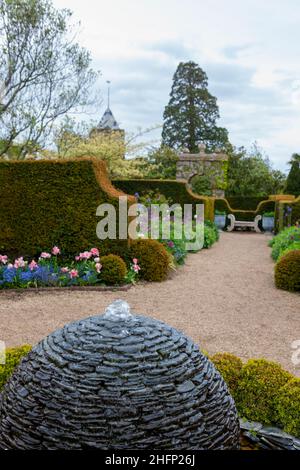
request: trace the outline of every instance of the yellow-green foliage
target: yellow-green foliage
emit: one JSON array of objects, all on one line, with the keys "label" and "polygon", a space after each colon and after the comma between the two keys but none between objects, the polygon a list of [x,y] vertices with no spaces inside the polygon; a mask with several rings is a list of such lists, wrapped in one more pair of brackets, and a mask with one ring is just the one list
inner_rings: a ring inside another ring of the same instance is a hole
[{"label": "yellow-green foliage", "polygon": [[102,266],[101,271],[101,279],[107,284],[119,284],[123,283],[126,275],[127,271],[126,265],[122,258],[116,255],[111,254],[106,256],[101,257],[101,262]]},{"label": "yellow-green foliage", "polygon": [[258,421],[264,424],[270,424],[274,422],[275,414],[275,402],[279,389],[291,379],[292,375],[283,369],[279,364],[263,359],[251,359],[243,367],[241,371],[235,399],[240,414],[250,420]]},{"label": "yellow-green foliage", "polygon": [[282,289],[290,291],[300,291],[300,250],[292,250],[280,258],[275,267],[275,283],[276,287]]},{"label": "yellow-green foliage", "polygon": [[6,350],[6,361],[4,365],[0,365],[0,390],[1,390],[13,372],[15,368],[19,363],[23,356],[27,355],[30,350],[31,350],[31,346],[27,345],[23,345],[23,346],[12,348]]},{"label": "yellow-green foliage", "polygon": [[129,250],[131,258],[137,258],[141,269],[140,274],[142,278],[148,281],[162,281],[166,279],[169,273],[170,267],[170,260],[168,252],[162,244],[156,240],[146,239],[140,239],[130,241],[130,248]]},{"label": "yellow-green foliage", "polygon": [[242,360],[238,357],[232,354],[228,353],[218,353],[211,357],[211,359],[215,366],[222,376],[227,384],[230,391],[233,397],[235,398],[236,393],[239,381],[240,375],[243,365]]},{"label": "yellow-green foliage", "polygon": [[296,436],[300,437],[300,378],[296,378],[291,380],[280,389],[277,396],[276,401],[276,409],[278,421],[280,422],[286,432],[290,433]]},{"label": "yellow-green foliage", "polygon": [[[127,240],[99,240],[96,235],[96,225],[100,219],[96,217],[96,209],[100,203],[109,203],[115,206],[118,213],[119,201],[118,196],[125,195],[113,187],[107,175],[105,163],[101,161],[86,158],[75,160],[53,160],[0,162],[0,209],[1,219],[0,242],[0,251],[9,255],[36,256],[42,251],[49,250],[55,245],[59,246],[64,254],[75,254],[92,246],[108,249],[112,251],[113,246],[123,246],[126,250]],[[132,203],[136,200],[131,197],[128,204]]]}]

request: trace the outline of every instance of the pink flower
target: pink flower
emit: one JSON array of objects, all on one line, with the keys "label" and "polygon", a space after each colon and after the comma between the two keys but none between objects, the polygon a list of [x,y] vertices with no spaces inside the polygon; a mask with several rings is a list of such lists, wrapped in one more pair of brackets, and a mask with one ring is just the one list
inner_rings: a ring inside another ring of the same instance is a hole
[{"label": "pink flower", "polygon": [[27,263],[24,261],[23,257],[19,257],[19,258],[15,260],[14,265],[14,266],[16,269],[25,267]]},{"label": "pink flower", "polygon": [[90,251],[90,252],[92,255],[93,256],[99,257],[99,250],[96,248],[92,248]]},{"label": "pink flower", "polygon": [[76,255],[78,256],[75,256],[75,260],[78,261],[80,260],[80,256]]},{"label": "pink flower", "polygon": [[96,263],[95,266],[97,273],[100,273],[102,266],[100,263]]},{"label": "pink flower", "polygon": [[132,259],[133,263],[132,268],[134,272],[138,273],[141,269],[139,265],[138,264],[138,260],[137,258],[133,258],[133,261]]},{"label": "pink flower", "polygon": [[42,252],[40,256],[40,259],[47,259],[51,258],[51,254],[46,252]]},{"label": "pink flower", "polygon": [[61,270],[62,273],[66,273],[69,272],[69,268],[67,267],[62,267]]},{"label": "pink flower", "polygon": [[8,256],[6,255],[0,255],[0,262],[4,264],[6,264],[8,261]]},{"label": "pink flower", "polygon": [[80,253],[79,256],[80,260],[89,259],[91,258],[92,254],[91,252],[87,251]]},{"label": "pink flower", "polygon": [[29,265],[29,268],[32,272],[33,270],[38,268],[38,262],[37,264],[35,260],[32,260]]},{"label": "pink flower", "polygon": [[100,259],[101,258],[97,257],[95,258],[94,259],[95,264],[96,263],[100,263]]},{"label": "pink flower", "polygon": [[74,278],[78,277],[78,270],[74,269],[73,269],[69,272],[70,278]]},{"label": "pink flower", "polygon": [[55,255],[55,256],[60,254],[60,249],[56,246],[55,245],[52,249],[52,254]]}]

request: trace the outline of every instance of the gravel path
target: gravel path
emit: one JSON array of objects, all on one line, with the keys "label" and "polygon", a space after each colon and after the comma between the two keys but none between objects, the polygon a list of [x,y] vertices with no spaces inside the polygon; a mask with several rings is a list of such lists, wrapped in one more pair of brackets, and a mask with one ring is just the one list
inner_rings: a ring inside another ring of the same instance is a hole
[{"label": "gravel path", "polygon": [[172,278],[161,284],[142,284],[132,287],[128,292],[84,292],[80,291],[68,292],[38,293],[22,292],[16,294],[6,291],[0,292],[0,339],[10,346],[26,343],[34,344],[50,332],[70,321],[102,312],[113,299],[122,298],[129,302],[134,312],[141,313],[160,319],[183,331],[210,353],[221,351],[228,351],[236,354],[245,359],[252,357],[263,357],[280,362],[286,368],[300,377],[300,364],[294,367],[291,359],[293,351],[291,343],[296,340],[300,340],[300,295],[277,290],[273,282],[273,271],[274,265],[270,257],[270,250],[267,246],[268,237],[262,234],[234,232],[236,233],[222,233],[220,241],[212,249],[189,255],[185,266],[179,269]]}]

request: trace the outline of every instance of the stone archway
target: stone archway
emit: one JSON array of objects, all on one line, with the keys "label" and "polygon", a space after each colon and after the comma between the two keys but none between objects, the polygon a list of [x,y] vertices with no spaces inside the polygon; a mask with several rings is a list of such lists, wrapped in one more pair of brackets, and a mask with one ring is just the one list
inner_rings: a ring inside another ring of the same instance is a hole
[{"label": "stone archway", "polygon": [[199,144],[199,154],[191,154],[185,151],[180,154],[177,164],[176,179],[181,180],[190,181],[196,175],[209,177],[211,184],[212,195],[216,197],[224,197],[225,193],[224,190],[226,183],[228,159],[228,156],[220,151],[217,151],[213,153],[205,153],[205,144]]}]

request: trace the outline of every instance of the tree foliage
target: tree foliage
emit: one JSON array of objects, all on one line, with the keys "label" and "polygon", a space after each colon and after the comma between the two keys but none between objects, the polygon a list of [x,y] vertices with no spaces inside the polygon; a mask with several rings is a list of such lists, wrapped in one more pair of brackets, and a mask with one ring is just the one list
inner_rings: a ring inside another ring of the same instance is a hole
[{"label": "tree foliage", "polygon": [[91,60],[89,52],[80,46],[75,39],[75,29],[70,22],[72,14],[67,9],[57,10],[52,6],[51,0],[0,0],[0,74],[1,78],[0,89],[0,138],[2,142],[0,155],[4,155],[16,142],[20,144],[19,148],[18,157],[23,158],[30,148],[31,150],[39,144],[44,143],[52,130],[53,123],[61,116],[73,109],[86,104],[90,93],[90,89],[97,75],[90,67]]},{"label": "tree foliage", "polygon": [[232,148],[229,154],[228,177],[228,183],[226,195],[231,196],[254,196],[258,197],[283,192],[285,184],[286,177],[281,171],[273,169],[269,160],[255,143],[248,153],[245,148]]},{"label": "tree foliage", "polygon": [[162,134],[162,138],[163,144],[175,149],[182,147],[186,148],[192,153],[198,152],[197,144],[201,143],[205,143],[208,149],[212,150],[217,147],[222,147],[228,145],[228,137],[227,130],[221,127],[217,127],[216,123],[219,117],[219,111],[216,98],[210,94],[207,88],[208,82],[206,73],[194,62],[190,61],[185,63],[181,62],[178,66],[173,78],[173,82],[169,102],[164,111],[164,122]]},{"label": "tree foliage", "polygon": [[298,154],[293,154],[290,163],[291,166],[287,179],[285,191],[288,194],[292,194],[296,196],[300,196],[300,155]]}]

